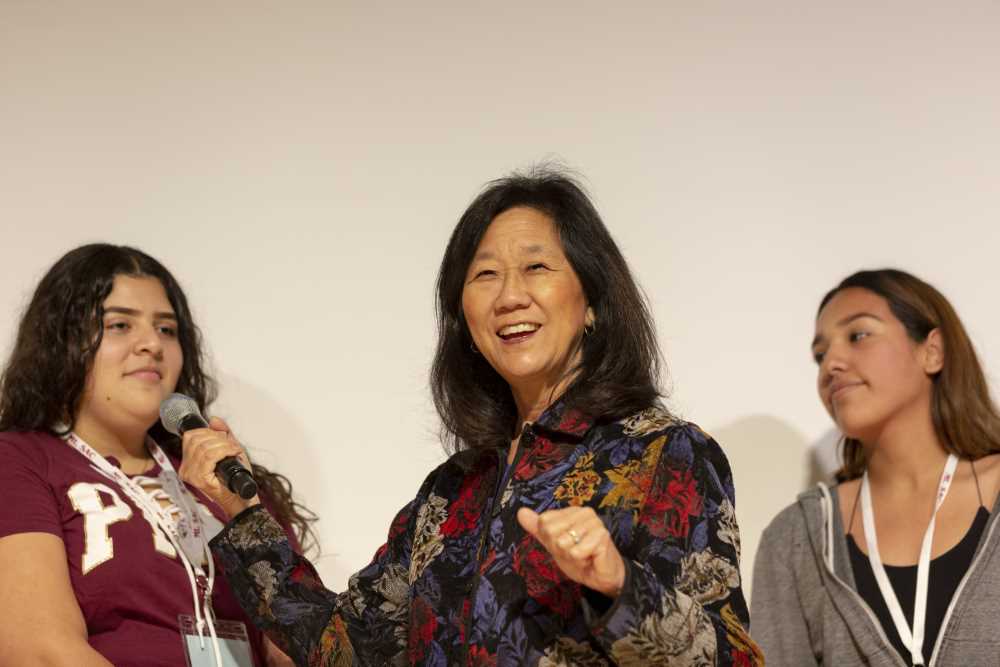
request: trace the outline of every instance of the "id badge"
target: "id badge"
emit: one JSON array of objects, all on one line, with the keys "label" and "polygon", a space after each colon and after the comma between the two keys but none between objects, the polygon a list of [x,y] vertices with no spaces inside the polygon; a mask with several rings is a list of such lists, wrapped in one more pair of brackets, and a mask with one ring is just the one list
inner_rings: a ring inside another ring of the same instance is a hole
[{"label": "id badge", "polygon": [[[250,644],[245,625],[241,622],[216,619],[214,623],[223,667],[254,667]],[[181,638],[184,645],[187,667],[218,667],[215,652],[215,643],[206,627],[200,638],[197,632],[196,621],[192,615],[178,615]]]}]

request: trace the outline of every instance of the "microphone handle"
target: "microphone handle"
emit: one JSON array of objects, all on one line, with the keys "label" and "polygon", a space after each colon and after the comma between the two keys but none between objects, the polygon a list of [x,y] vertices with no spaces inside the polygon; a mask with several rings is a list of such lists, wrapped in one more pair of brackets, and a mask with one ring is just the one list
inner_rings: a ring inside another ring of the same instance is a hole
[{"label": "microphone handle", "polygon": [[[258,489],[257,484],[251,473],[243,465],[238,458],[230,456],[222,459],[215,465],[215,473],[225,487],[242,498],[248,500],[257,495]],[[200,414],[192,413],[183,417],[178,425],[178,429],[182,435],[189,430],[208,427],[208,424]]]},{"label": "microphone handle", "polygon": [[178,426],[178,430],[182,436],[186,431],[201,428],[207,428],[208,424],[204,418],[197,412],[192,412],[182,417]]},{"label": "microphone handle", "polygon": [[229,490],[246,500],[253,498],[258,493],[258,486],[250,471],[245,468],[237,457],[225,457],[215,465],[215,472],[217,476]]}]

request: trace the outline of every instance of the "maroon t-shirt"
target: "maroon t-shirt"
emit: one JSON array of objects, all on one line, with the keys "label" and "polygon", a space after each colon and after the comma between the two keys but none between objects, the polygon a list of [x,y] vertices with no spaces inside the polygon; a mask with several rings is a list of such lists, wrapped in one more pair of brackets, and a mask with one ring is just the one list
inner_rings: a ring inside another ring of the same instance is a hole
[{"label": "maroon t-shirt", "polygon": [[[40,432],[22,433],[0,432],[0,537],[27,532],[47,532],[63,539],[73,589],[85,620],[91,646],[118,667],[184,666],[185,659],[178,627],[178,614],[194,615],[193,598],[186,570],[167,539],[149,523],[123,490],[91,467],[90,462],[57,436]],[[218,566],[213,593],[213,608],[218,619],[243,621],[246,625],[257,665],[262,665],[261,636],[241,610]],[[196,499],[222,523],[226,520],[218,507],[196,490]],[[154,477],[160,473],[158,465],[144,476]]]}]

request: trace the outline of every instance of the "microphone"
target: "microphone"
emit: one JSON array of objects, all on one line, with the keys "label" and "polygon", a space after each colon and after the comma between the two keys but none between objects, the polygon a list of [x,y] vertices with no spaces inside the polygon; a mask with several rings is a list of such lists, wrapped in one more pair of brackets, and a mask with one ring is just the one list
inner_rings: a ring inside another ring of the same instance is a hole
[{"label": "microphone", "polygon": [[[181,437],[188,430],[208,427],[208,423],[203,417],[195,400],[183,394],[173,393],[161,403],[160,410],[161,423],[168,432]],[[251,474],[236,457],[231,456],[222,459],[215,465],[215,473],[224,486],[244,499],[249,499],[257,494],[257,484]]]}]

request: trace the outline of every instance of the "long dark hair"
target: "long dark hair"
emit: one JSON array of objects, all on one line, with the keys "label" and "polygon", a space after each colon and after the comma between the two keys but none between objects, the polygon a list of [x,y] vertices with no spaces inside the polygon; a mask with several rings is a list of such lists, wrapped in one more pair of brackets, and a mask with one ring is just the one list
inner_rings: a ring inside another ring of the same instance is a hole
[{"label": "long dark hair", "polygon": [[[155,259],[135,248],[100,243],[81,246],[68,252],[53,265],[39,283],[20,321],[13,349],[0,378],[0,431],[49,431],[61,436],[72,430],[90,368],[102,339],[103,304],[112,290],[115,276],[152,277],[161,283],[177,318],[177,335],[183,354],[183,364],[175,390],[194,398],[204,414],[216,395],[215,383],[206,372],[200,331],[194,322],[183,290],[169,271]],[[292,499],[291,484],[284,477],[254,463],[253,473],[279,520],[292,527],[301,542],[315,541],[310,528],[316,516]],[[149,435],[168,452],[179,458],[181,454],[181,440],[166,431],[158,421],[149,430]]]},{"label": "long dark hair", "polygon": [[[892,313],[903,326],[912,342],[921,343],[937,328],[943,341],[944,360],[942,368],[933,378],[931,413],[936,434],[947,451],[963,458],[974,460],[1000,451],[1000,415],[991,397],[987,381],[974,347],[958,315],[950,303],[937,289],[907,272],[895,269],[861,270],[849,276],[824,296],[817,311],[817,315],[838,292],[850,288],[863,288],[885,299]],[[836,474],[838,482],[861,477],[867,462],[860,440],[845,437],[843,441],[843,465]]]},{"label": "long dark hair", "polygon": [[571,384],[561,398],[567,405],[598,421],[623,417],[652,405],[659,397],[658,383],[661,359],[654,326],[646,301],[618,248],[587,195],[573,178],[548,166],[493,181],[475,199],[461,217],[449,240],[438,274],[436,302],[439,337],[430,377],[434,403],[442,421],[442,439],[447,451],[503,447],[514,435],[518,413],[509,385],[472,346],[472,339],[462,310],[462,295],[467,269],[488,226],[502,212],[518,206],[534,208],[552,218],[566,256],[580,280],[585,295],[595,315],[595,326],[583,337],[581,361]]}]

